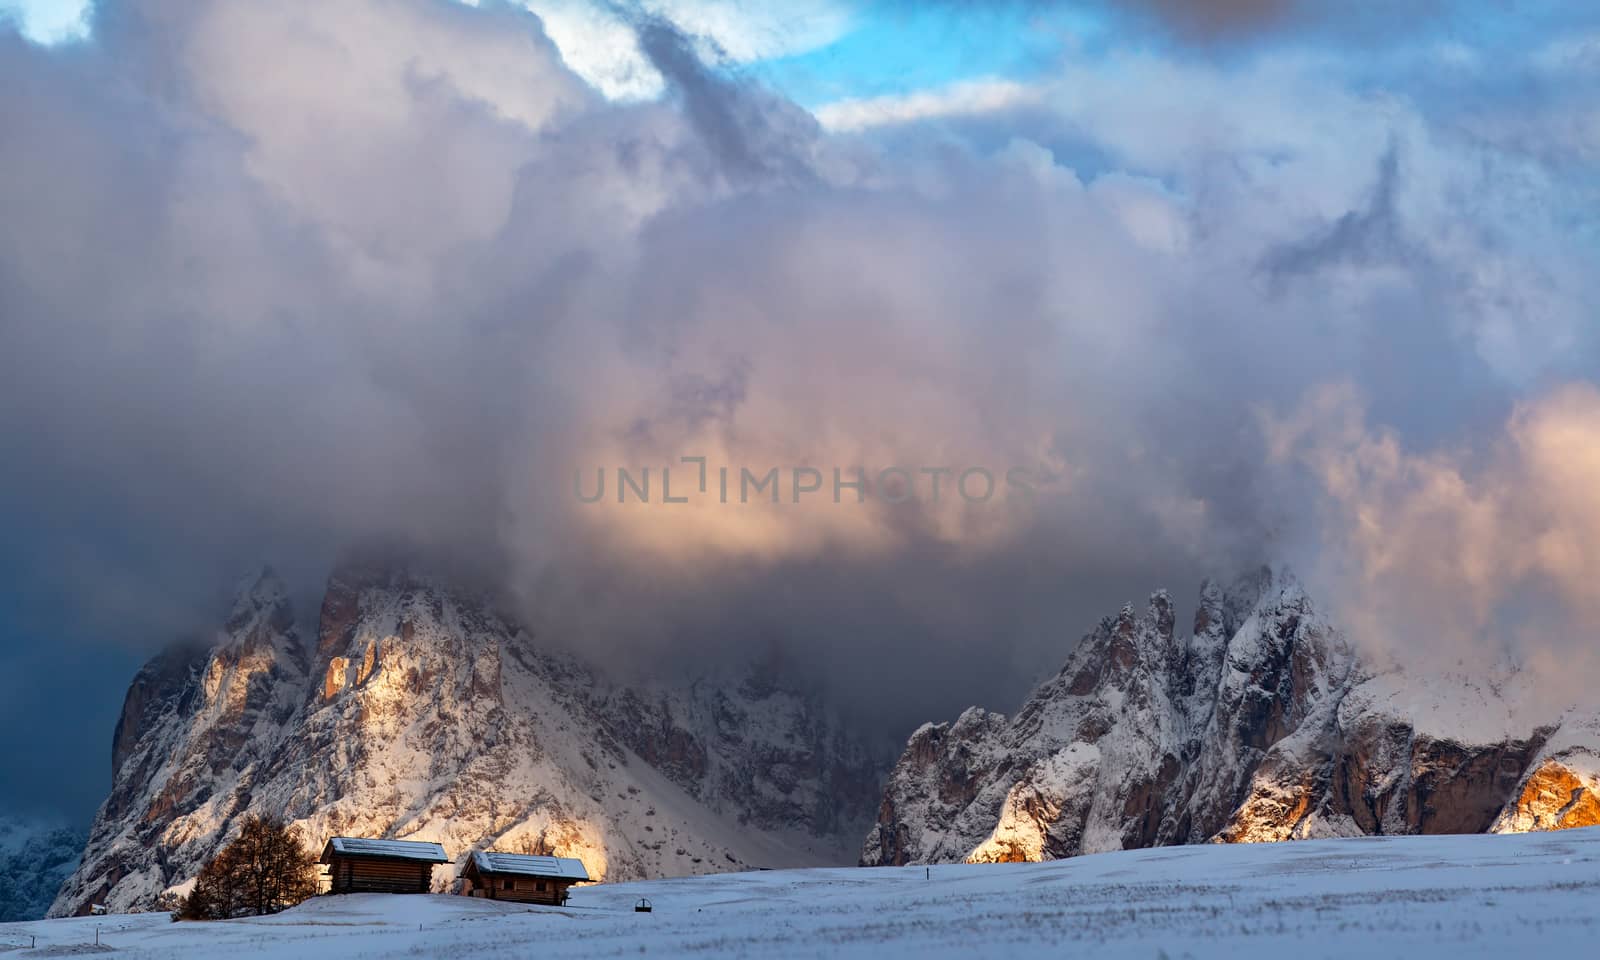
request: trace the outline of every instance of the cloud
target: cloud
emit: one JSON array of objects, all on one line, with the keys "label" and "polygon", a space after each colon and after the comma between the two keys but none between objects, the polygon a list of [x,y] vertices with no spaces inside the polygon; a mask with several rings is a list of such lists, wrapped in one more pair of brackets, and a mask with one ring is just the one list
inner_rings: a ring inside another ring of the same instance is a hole
[{"label": "cloud", "polygon": [[946,117],[971,115],[1016,108],[1037,99],[1037,91],[1027,84],[995,78],[959,81],[940,89],[838,101],[821,106],[814,111],[818,121],[827,129],[838,132],[853,132],[885,125],[901,124]]},{"label": "cloud", "polygon": [[[904,117],[842,137],[740,71],[708,67],[693,33],[660,18],[637,18],[638,48],[667,85],[659,101],[613,102],[591,88],[525,10],[416,0],[127,3],[97,7],[94,43],[49,51],[0,33],[0,429],[9,440],[0,505],[28,637],[113,638],[139,650],[214,621],[222,585],[263,557],[313,589],[341,548],[393,537],[477,573],[549,640],[649,673],[777,648],[885,735],[976,701],[1006,710],[1029,679],[1059,663],[1084,626],[1128,599],[1265,559],[1366,554],[1321,523],[1329,489],[1290,469],[1307,440],[1271,446],[1257,411],[1288,417],[1319,384],[1348,381],[1395,437],[1396,461],[1498,425],[1544,383],[1594,378],[1593,286],[1582,221],[1552,215],[1592,190],[1583,172],[1498,124],[1514,91],[1451,110],[1300,50],[1224,65],[1121,48],[1070,60],[1023,101],[988,100],[981,115],[891,100],[835,117]],[[738,469],[950,467],[941,501],[583,504],[571,493],[574,471],[670,468],[677,493],[686,455]],[[1037,496],[976,505],[948,493],[960,470],[1036,469]],[[1574,545],[1554,541],[1524,568],[1555,585]],[[1466,539],[1486,493],[1465,474],[1454,528]],[[1453,491],[1443,467],[1426,471],[1431,498]],[[1494,472],[1506,482],[1548,483],[1533,469]],[[1349,422],[1334,407],[1300,437]],[[1412,524],[1404,496],[1382,522]],[[99,678],[113,701],[126,676]]]},{"label": "cloud", "polygon": [[1392,145],[1380,161],[1370,203],[1363,209],[1351,210],[1340,216],[1326,229],[1302,242],[1288,244],[1272,252],[1264,266],[1271,275],[1280,279],[1343,264],[1382,264],[1404,259],[1410,253],[1402,249],[1402,241],[1398,234],[1395,205],[1398,171],[1398,151]]},{"label": "cloud", "polygon": [[1313,567],[1330,595],[1342,598],[1350,632],[1382,661],[1395,661],[1424,674],[1463,669],[1482,675],[1510,663],[1538,677],[1533,692],[1548,709],[1592,696],[1592,679],[1600,673],[1600,657],[1592,641],[1600,627],[1600,606],[1592,589],[1600,575],[1600,512],[1593,495],[1600,481],[1600,390],[1590,383],[1566,384],[1518,404],[1503,426],[1474,443],[1429,451],[1413,449],[1395,431],[1369,425],[1358,393],[1348,385],[1320,389],[1289,417],[1265,419],[1274,458],[1294,460],[1307,469],[1324,496],[1323,537]]},{"label": "cloud", "polygon": [[738,180],[762,181],[777,177],[805,177],[809,175],[808,150],[816,132],[812,119],[788,101],[720,75],[701,61],[690,38],[670,21],[644,16],[635,25],[641,49],[665,79],[702,142],[714,152],[720,171]]},{"label": "cloud", "polygon": [[13,19],[20,32],[36,43],[51,44],[83,39],[87,32],[88,0],[3,0],[0,4],[0,20]]},{"label": "cloud", "polygon": [[1563,34],[1580,35],[1594,28],[1595,13],[1582,5],[1554,3],[1505,4],[1491,0],[1347,0],[1335,4],[1319,0],[1012,0],[935,0],[934,5],[964,14],[988,14],[996,11],[1019,12],[1065,25],[1069,32],[1096,39],[1154,41],[1189,55],[1231,59],[1237,54],[1290,48],[1338,50],[1369,65],[1450,51],[1452,61],[1480,44],[1524,52],[1533,44]]},{"label": "cloud", "polygon": [[1126,0],[1120,6],[1156,17],[1185,33],[1204,36],[1212,36],[1257,30],[1273,26],[1311,5],[1295,0]]},{"label": "cloud", "polygon": [[846,5],[825,0],[807,0],[799,3],[751,4],[722,0],[679,0],[634,4],[593,3],[586,0],[531,0],[525,5],[539,16],[567,66],[609,98],[631,100],[650,99],[665,91],[666,81],[641,46],[633,21],[640,18],[671,22],[690,39],[698,56],[740,64],[801,53],[827,45],[848,31],[852,15]]}]

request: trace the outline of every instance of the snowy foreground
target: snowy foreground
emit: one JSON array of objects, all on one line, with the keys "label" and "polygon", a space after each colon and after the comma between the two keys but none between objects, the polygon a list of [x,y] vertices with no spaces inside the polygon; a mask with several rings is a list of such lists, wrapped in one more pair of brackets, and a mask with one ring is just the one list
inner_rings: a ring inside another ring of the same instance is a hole
[{"label": "snowy foreground", "polygon": [[[320,898],[276,917],[209,923],[172,923],[163,915],[130,915],[0,924],[0,957],[67,956],[92,953],[97,926],[105,949],[127,957],[451,957],[474,956],[604,957],[637,955],[936,957],[1046,955],[1291,957],[1405,956],[1409,958],[1518,955],[1534,948],[1553,956],[1592,956],[1600,938],[1600,827],[1556,833],[1490,836],[1376,838],[1253,845],[1205,845],[1102,854],[1043,864],[964,865],[906,868],[840,868],[766,872],[576,888],[567,908],[518,907],[458,897],[358,895]],[[653,900],[654,912],[640,915],[631,908],[641,895]]]}]

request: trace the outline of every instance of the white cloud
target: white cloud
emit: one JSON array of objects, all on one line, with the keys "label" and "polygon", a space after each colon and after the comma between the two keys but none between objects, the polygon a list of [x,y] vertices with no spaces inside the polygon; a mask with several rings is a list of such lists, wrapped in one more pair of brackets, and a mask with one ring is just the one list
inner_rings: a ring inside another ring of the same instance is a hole
[{"label": "white cloud", "polygon": [[1015,107],[1037,99],[1040,92],[1036,87],[1004,79],[989,77],[957,82],[938,89],[839,101],[819,107],[813,112],[823,127],[836,132],[853,132],[881,126],[900,124],[944,117],[976,115]]}]

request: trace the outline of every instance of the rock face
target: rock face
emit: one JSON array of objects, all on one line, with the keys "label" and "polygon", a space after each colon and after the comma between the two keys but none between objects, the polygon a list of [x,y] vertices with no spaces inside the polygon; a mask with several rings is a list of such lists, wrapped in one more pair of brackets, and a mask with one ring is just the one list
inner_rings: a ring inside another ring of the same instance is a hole
[{"label": "rock face", "polygon": [[1600,825],[1600,714],[1568,716],[1534,757],[1517,785],[1516,799],[1499,814],[1492,828],[1496,832],[1524,832]]},{"label": "rock face", "polygon": [[[614,685],[575,659],[542,648],[528,634],[475,598],[434,581],[391,569],[348,567],[336,573],[327,587],[314,637],[299,635],[282,585],[268,572],[248,582],[213,648],[173,650],[151,661],[134,680],[113,740],[113,790],[96,817],[81,864],[60,890],[52,915],[82,914],[95,902],[117,911],[148,908],[165,889],[182,890],[248,813],[277,814],[297,822],[312,839],[341,834],[438,840],[460,861],[470,849],[546,850],[583,858],[592,876],[613,880],[840,861],[867,826],[878,790],[877,761],[811,700],[755,675],[680,689],[633,689]],[[435,870],[435,885],[446,887],[455,865]]]},{"label": "rock face", "polygon": [[1416,679],[1397,673],[1370,674],[1293,578],[1262,570],[1228,587],[1203,585],[1191,634],[1177,637],[1171,598],[1157,592],[1142,612],[1128,606],[1083,638],[1059,674],[1036,689],[1012,719],[973,707],[952,723],[925,725],[913,734],[892,773],[860,859],[866,865],[1054,859],[1105,850],[1208,841],[1264,841],[1319,836],[1541,829],[1594,823],[1600,810],[1600,719],[1568,716],[1534,720],[1512,714],[1514,674],[1497,683],[1452,677]]}]

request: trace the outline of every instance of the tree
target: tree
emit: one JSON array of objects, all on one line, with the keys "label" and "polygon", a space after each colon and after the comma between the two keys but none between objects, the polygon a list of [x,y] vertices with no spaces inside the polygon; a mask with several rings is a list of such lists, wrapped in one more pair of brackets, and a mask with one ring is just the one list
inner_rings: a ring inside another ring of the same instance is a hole
[{"label": "tree", "polygon": [[184,900],[180,913],[181,918],[193,920],[225,919],[236,915],[238,910],[237,892],[232,879],[235,869],[230,848],[225,848],[203,866],[190,893]]},{"label": "tree", "polygon": [[277,819],[253,815],[245,819],[239,834],[202,868],[181,912],[185,919],[215,919],[275,913],[301,902],[317,892],[316,859],[304,848],[300,829]]}]

